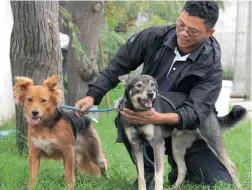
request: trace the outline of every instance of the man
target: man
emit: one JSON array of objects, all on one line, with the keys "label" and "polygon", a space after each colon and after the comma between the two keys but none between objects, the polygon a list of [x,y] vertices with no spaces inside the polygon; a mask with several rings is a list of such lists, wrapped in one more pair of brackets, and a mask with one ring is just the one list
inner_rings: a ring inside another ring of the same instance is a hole
[{"label": "man", "polygon": [[[102,98],[107,92],[118,84],[118,76],[128,73],[144,63],[142,74],[149,74],[156,78],[159,87],[159,91],[164,92],[172,91],[185,93],[189,95],[188,100],[178,107],[174,113],[158,113],[154,111],[135,112],[127,109],[124,109],[119,113],[131,123],[140,124],[157,124],[162,123],[171,126],[175,126],[180,129],[194,129],[199,122],[203,122],[211,109],[215,109],[214,105],[220,93],[222,82],[222,75],[221,56],[219,44],[212,35],[214,32],[214,26],[218,19],[219,11],[218,4],[214,1],[187,1],[177,21],[177,25],[171,25],[163,27],[151,27],[140,32],[132,36],[120,49],[111,61],[106,69],[101,72],[95,83],[91,84],[87,96],[83,99],[77,102],[75,106],[85,111],[90,108],[94,104],[99,104]],[[212,184],[217,180],[228,182],[232,181],[230,176],[226,170],[209,149],[204,141],[198,140],[187,152],[185,159],[188,170],[187,179],[199,184]],[[169,173],[169,179],[170,183],[174,183],[177,176],[176,168],[171,153],[171,143],[170,139],[165,139],[166,152],[173,170]],[[154,168],[145,160],[145,176],[147,188],[151,190]],[[130,145],[124,137],[122,140],[130,154],[131,150]],[[148,145],[147,150],[147,154],[150,159],[153,159],[152,149]]]}]

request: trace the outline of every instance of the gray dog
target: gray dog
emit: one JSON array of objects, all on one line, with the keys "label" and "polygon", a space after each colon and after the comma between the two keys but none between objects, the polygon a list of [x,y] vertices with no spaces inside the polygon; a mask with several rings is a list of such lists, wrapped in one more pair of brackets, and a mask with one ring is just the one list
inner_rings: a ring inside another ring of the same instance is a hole
[{"label": "gray dog", "polygon": [[[233,180],[236,186],[240,189],[241,185],[236,173],[236,167],[228,156],[222,137],[222,131],[232,127],[246,116],[246,110],[240,106],[234,106],[231,112],[227,115],[223,117],[216,117],[216,113],[211,113],[207,118],[204,123],[200,124],[195,130],[178,130],[175,128],[169,127],[162,125],[155,125],[151,124],[145,125],[135,125],[128,122],[121,117],[122,126],[128,139],[132,146],[132,154],[137,168],[138,178],[138,189],[145,190],[146,188],[144,176],[143,145],[144,141],[147,141],[153,149],[154,154],[155,176],[155,190],[163,190],[164,159],[164,154],[165,148],[163,139],[172,136],[172,151],[174,159],[178,167],[178,176],[175,184],[173,188],[179,188],[182,182],[184,181],[187,171],[184,158],[187,148],[189,148],[196,139],[203,139],[221,162],[227,169]],[[167,102],[167,99],[157,93],[158,90],[156,80],[152,77],[148,75],[140,75],[135,77],[131,77],[128,75],[119,76],[119,80],[125,85],[125,91],[124,96],[115,103],[115,107],[124,107],[136,111],[143,111],[152,108],[161,113],[167,112],[164,107],[165,101]],[[186,96],[179,93],[177,98],[181,98],[181,104],[186,98]]]}]

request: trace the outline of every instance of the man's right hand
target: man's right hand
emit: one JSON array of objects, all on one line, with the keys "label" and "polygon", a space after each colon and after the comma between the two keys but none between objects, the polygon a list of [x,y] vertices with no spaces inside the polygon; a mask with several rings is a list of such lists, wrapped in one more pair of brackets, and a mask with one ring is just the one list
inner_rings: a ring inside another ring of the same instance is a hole
[{"label": "man's right hand", "polygon": [[[90,96],[88,96],[80,100],[75,103],[75,107],[81,109],[81,113],[87,113],[88,109],[92,108],[92,107],[94,103],[94,98]],[[75,112],[76,116],[79,117],[80,117],[80,112]]]}]

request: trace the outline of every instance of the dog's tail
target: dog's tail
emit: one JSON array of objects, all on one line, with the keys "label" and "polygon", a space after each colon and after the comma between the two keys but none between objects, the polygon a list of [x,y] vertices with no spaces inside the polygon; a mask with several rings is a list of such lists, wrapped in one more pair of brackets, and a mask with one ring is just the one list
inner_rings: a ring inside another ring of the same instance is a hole
[{"label": "dog's tail", "polygon": [[221,126],[221,129],[224,130],[234,127],[235,125],[244,119],[247,114],[247,110],[243,107],[239,105],[234,105],[231,111],[226,115],[222,117],[218,117],[218,120]]}]

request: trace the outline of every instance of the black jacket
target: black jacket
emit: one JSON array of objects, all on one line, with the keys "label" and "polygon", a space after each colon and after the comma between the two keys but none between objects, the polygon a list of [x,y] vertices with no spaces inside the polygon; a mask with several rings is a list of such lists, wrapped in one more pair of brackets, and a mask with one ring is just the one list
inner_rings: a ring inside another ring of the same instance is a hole
[{"label": "black jacket", "polygon": [[[206,117],[211,109],[213,109],[220,92],[222,84],[222,77],[221,54],[219,45],[215,38],[213,37],[205,40],[201,45],[201,49],[199,55],[195,56],[195,59],[189,60],[191,63],[183,71],[179,76],[175,85],[175,91],[185,93],[189,95],[188,100],[178,107],[176,112],[180,115],[182,122],[182,128],[193,129],[199,120],[201,123]],[[165,52],[165,43],[169,37],[175,32],[175,25],[150,27],[132,36],[119,50],[114,58],[109,62],[108,67],[102,70],[95,83],[89,85],[89,91],[87,92],[87,96],[92,96],[95,100],[95,104],[99,104],[102,98],[105,94],[119,83],[118,76],[125,74],[127,74],[136,69],[144,62],[142,74],[146,74],[153,75]]]}]

